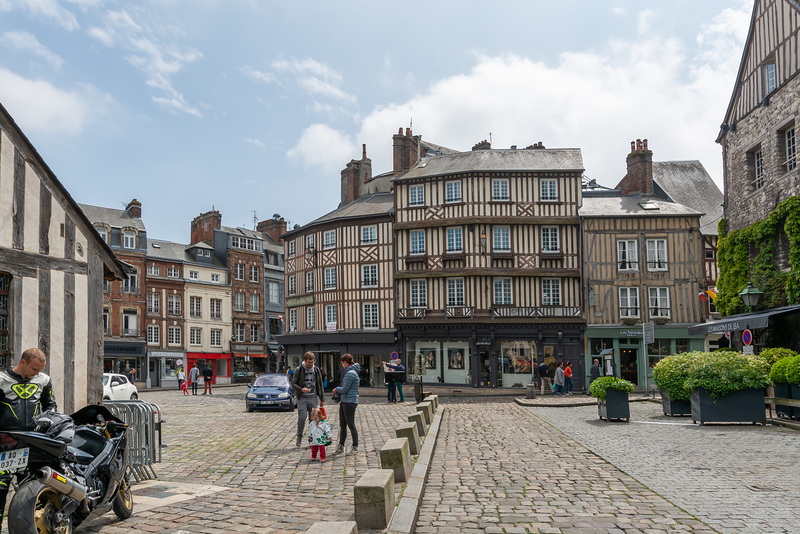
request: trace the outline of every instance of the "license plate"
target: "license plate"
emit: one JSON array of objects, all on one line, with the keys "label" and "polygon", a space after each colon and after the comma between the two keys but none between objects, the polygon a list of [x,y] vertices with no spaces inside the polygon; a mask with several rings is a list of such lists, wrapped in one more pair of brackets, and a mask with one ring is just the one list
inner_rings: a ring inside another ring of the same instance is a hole
[{"label": "license plate", "polygon": [[274,401],[260,401],[260,404],[267,405],[275,404],[274,403]]},{"label": "license plate", "polygon": [[0,471],[13,470],[26,467],[28,463],[29,448],[21,448],[0,453]]}]

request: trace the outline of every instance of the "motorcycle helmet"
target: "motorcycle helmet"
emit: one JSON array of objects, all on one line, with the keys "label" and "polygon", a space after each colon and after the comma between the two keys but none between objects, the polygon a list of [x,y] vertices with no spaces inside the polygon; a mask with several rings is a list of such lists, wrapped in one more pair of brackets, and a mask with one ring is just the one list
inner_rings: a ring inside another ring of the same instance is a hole
[{"label": "motorcycle helmet", "polygon": [[55,412],[46,412],[35,418],[36,426],[35,431],[43,434],[51,438],[67,443],[71,442],[74,435],[74,424],[72,419],[67,415]]}]

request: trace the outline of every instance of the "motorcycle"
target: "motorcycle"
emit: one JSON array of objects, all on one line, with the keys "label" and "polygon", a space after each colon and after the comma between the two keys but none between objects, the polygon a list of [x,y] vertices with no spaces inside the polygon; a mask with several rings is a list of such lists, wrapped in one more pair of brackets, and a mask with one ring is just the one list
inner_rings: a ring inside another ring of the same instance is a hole
[{"label": "motorcycle", "polygon": [[16,472],[15,489],[7,515],[9,534],[68,534],[93,512],[105,513],[110,507],[121,520],[132,516],[133,502],[129,476],[126,472],[126,439],[127,425],[117,418],[104,406],[90,405],[69,416],[57,413],[44,413],[36,419],[37,426],[34,431],[0,431],[0,470]]}]

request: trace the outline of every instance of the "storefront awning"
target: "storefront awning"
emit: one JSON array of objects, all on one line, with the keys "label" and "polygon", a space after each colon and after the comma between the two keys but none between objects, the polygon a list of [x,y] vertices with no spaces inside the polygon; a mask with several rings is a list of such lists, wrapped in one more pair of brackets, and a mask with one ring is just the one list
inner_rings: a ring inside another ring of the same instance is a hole
[{"label": "storefront awning", "polygon": [[755,329],[764,328],[768,326],[770,318],[774,316],[800,312],[800,305],[793,305],[764,311],[733,315],[716,321],[690,326],[688,330],[689,335],[704,335],[727,332],[740,331],[747,329]]}]

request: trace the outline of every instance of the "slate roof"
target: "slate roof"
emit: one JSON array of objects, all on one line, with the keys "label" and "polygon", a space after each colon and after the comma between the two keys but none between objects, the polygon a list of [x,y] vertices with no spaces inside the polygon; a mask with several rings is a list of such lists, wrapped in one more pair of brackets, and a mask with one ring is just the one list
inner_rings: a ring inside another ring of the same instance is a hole
[{"label": "slate roof", "polygon": [[240,227],[233,227],[221,226],[221,230],[228,233],[232,235],[237,235],[260,240],[264,240],[264,235],[260,232]]},{"label": "slate roof", "polygon": [[212,256],[212,263],[210,264],[203,262],[197,262],[195,256],[186,252],[193,248],[211,248],[207,246],[202,247],[198,244],[192,245],[183,244],[160,240],[148,239],[148,247],[147,256],[148,258],[185,263],[190,263],[214,268],[227,269],[219,260]]},{"label": "slate roof", "polygon": [[[665,200],[656,196],[632,195],[621,196],[618,191],[587,192],[583,190],[583,204],[579,211],[580,217],[658,217],[681,216],[696,216],[702,213],[689,207]],[[656,205],[659,209],[645,209],[641,204],[651,203]]]},{"label": "slate roof", "polygon": [[392,213],[394,208],[394,197],[392,192],[388,192],[362,196],[311,222],[306,226],[343,218],[360,218],[385,215]]},{"label": "slate roof", "polygon": [[134,228],[139,231],[145,231],[146,229],[142,220],[131,217],[129,212],[123,209],[117,209],[95,206],[84,204],[78,204],[88,219],[93,223],[101,222],[115,228],[130,227]]},{"label": "slate roof", "polygon": [[723,215],[723,194],[704,168],[699,160],[686,161],[653,162],[653,181],[672,201],[692,208],[704,214],[700,220],[700,230],[702,235],[718,235],[717,224]]}]

